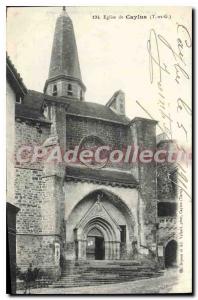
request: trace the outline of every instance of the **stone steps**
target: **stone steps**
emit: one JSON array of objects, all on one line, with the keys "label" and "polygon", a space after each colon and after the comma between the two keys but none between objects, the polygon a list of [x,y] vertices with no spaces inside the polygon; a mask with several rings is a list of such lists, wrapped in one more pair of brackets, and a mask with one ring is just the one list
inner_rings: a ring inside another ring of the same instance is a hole
[{"label": "stone steps", "polygon": [[135,261],[128,261],[123,261],[66,261],[61,277],[58,281],[52,284],[51,287],[67,287],[88,286],[124,282],[131,281],[139,279],[144,279],[152,277],[157,277],[162,273],[153,266],[148,265]]},{"label": "stone steps", "polygon": [[[106,284],[111,284],[127,282],[134,281],[140,279],[146,279],[150,278],[151,276],[145,276],[137,277],[137,276],[133,278],[127,278],[121,279],[123,278],[114,279],[114,281],[111,277],[111,279],[94,279],[90,280],[68,281],[67,282],[63,281],[64,282],[59,281],[51,286],[52,287],[59,288],[68,287],[72,287],[91,286],[96,286]],[[151,277],[158,277],[156,275],[154,276]]]}]

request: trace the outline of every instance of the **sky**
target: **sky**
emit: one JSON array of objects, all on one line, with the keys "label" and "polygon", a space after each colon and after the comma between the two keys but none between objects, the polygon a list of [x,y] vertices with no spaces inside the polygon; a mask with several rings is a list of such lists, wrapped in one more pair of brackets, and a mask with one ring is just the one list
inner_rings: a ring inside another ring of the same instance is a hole
[{"label": "sky", "polygon": [[[160,7],[162,8],[149,7],[67,7],[67,12],[73,21],[83,81],[87,88],[85,100],[102,104],[106,104],[114,92],[121,89],[125,93],[126,113],[131,119],[138,116],[143,117],[148,117],[147,113],[138,105],[137,100],[163,127],[164,119],[159,108],[159,90],[157,84],[158,69],[154,65],[154,81],[151,85],[150,78],[149,55],[147,46],[151,30],[155,30],[159,34],[166,38],[173,48],[178,52],[178,39],[177,24],[181,23],[185,25],[191,26],[191,17],[189,8]],[[28,88],[42,92],[48,73],[54,32],[56,20],[62,9],[61,7],[14,7],[8,9],[7,22],[7,52]],[[163,62],[170,66],[172,76],[163,73],[163,95],[166,100],[166,104],[174,118],[176,111],[176,99],[182,96],[189,102],[191,98],[190,79],[182,78],[179,85],[175,83],[176,72],[173,68],[175,58],[168,47],[160,43],[160,54],[163,58]],[[191,55],[189,49],[184,49],[185,65],[189,74],[191,69]],[[172,123],[173,137],[178,135],[178,129]],[[182,31],[181,37],[185,42],[186,32]],[[166,14],[171,18],[163,18]],[[163,132],[158,127],[158,133]],[[146,15],[146,19],[139,18]]]}]

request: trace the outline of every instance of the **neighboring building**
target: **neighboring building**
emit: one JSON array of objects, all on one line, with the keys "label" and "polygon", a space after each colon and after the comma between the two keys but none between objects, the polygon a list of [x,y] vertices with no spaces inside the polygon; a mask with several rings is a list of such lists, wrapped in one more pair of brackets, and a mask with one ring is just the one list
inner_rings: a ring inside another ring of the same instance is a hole
[{"label": "neighboring building", "polygon": [[21,104],[25,95],[28,92],[19,74],[8,56],[7,57],[6,70],[7,74],[6,93],[6,153],[7,157],[6,161],[7,167],[7,199],[10,203],[15,204],[15,193],[14,195],[15,190],[14,186],[15,174],[15,163],[14,159],[15,149],[15,105]]},{"label": "neighboring building", "polygon": [[14,157],[15,151],[15,104],[22,102],[23,98],[27,92],[25,85],[24,85],[20,76],[17,72],[9,57],[7,55],[6,68],[7,77],[6,88],[6,155],[7,153],[6,162],[7,169],[6,178],[6,193],[7,201],[6,210],[7,218],[6,216],[7,236],[7,267],[8,265],[7,274],[7,292],[12,292],[14,295],[16,288],[16,275],[15,277],[16,269],[16,215],[19,210],[15,205],[15,161]]},{"label": "neighboring building", "polygon": [[[65,162],[54,165],[41,161],[22,163],[16,162],[16,174],[15,203],[20,209],[17,220],[17,265],[25,269],[31,263],[35,266],[41,268],[54,278],[60,275],[62,262],[66,260],[118,260],[131,259],[136,250],[143,257],[160,255],[162,265],[164,261],[165,245],[175,237],[169,230],[160,237],[162,227],[168,225],[174,233],[176,229],[172,224],[173,216],[167,212],[161,226],[161,215],[158,219],[157,211],[158,199],[165,205],[166,195],[158,193],[158,186],[162,187],[164,183],[157,179],[156,165],[153,161],[149,163],[142,163],[138,161],[132,164],[126,163],[109,163],[100,168],[94,162],[91,168],[81,164],[65,165]],[[134,145],[148,149],[156,149],[156,121],[142,118],[136,118],[129,120],[125,114],[125,106],[124,93],[120,91],[116,92],[105,106],[85,101],[85,86],[82,81],[74,32],[72,21],[64,10],[57,20],[54,37],[49,75],[44,88],[44,93],[29,90],[20,104],[16,104],[16,151],[23,145],[45,145],[47,151],[59,144],[62,151],[73,149],[78,145],[82,148],[97,147],[104,145],[110,145],[114,149],[122,150],[123,145]],[[169,194],[169,189],[164,192]]]}]

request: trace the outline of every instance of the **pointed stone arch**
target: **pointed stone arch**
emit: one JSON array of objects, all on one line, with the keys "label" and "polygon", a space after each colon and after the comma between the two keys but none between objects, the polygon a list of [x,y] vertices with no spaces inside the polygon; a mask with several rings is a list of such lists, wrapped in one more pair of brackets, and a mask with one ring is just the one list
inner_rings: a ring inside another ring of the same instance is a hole
[{"label": "pointed stone arch", "polygon": [[89,208],[75,227],[74,232],[75,245],[76,249],[75,251],[77,259],[86,259],[86,251],[87,237],[89,232],[94,228],[98,229],[102,234],[104,238],[105,248],[105,259],[120,259],[121,230],[120,226],[114,218],[110,211],[108,211],[103,204],[103,200],[107,200],[112,204],[122,213],[128,228],[128,232],[130,239],[134,237],[134,226],[135,224],[133,216],[130,210],[126,204],[116,195],[110,191],[103,189],[96,189],[85,196],[73,209],[71,213],[77,209],[78,205],[82,205],[83,201],[86,201],[86,198],[92,197],[96,199],[90,208]]},{"label": "pointed stone arch", "polygon": [[105,195],[108,199],[116,208],[120,210],[125,217],[126,219],[129,232],[129,236],[132,241],[134,238],[134,234],[135,220],[133,215],[131,211],[127,205],[119,196],[105,188],[100,188],[102,189],[95,189],[95,190],[88,193],[77,203],[70,214],[71,215],[72,213],[80,203],[82,203],[88,197],[92,195],[96,197],[97,197],[98,194],[103,195]]},{"label": "pointed stone arch", "polygon": [[178,244],[176,240],[177,239],[172,238],[170,239],[168,239],[164,245],[164,262],[165,268],[174,267],[177,265],[177,258]]},{"label": "pointed stone arch", "polygon": [[93,204],[93,205],[86,213],[77,225],[75,229],[75,233],[78,256],[78,259],[86,259],[86,250],[87,238],[88,234],[93,228],[97,228],[101,232],[104,237],[105,249],[105,259],[120,259],[120,227],[111,215],[105,208],[99,199]]}]

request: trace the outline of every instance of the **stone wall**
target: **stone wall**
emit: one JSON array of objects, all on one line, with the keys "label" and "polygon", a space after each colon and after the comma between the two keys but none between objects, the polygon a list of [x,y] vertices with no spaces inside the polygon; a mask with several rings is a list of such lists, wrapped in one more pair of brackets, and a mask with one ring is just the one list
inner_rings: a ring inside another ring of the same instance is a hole
[{"label": "stone wall", "polygon": [[177,218],[175,217],[160,217],[162,218],[158,218],[159,225],[158,234],[158,241],[160,245],[163,245],[167,243],[167,241],[171,239],[172,238],[177,238]]},{"label": "stone wall", "polygon": [[8,82],[7,81],[6,88],[6,182],[7,184],[6,189],[7,195],[7,199],[10,203],[15,204],[14,202],[15,196],[14,182],[15,174],[15,170],[14,166],[15,166],[14,158],[15,140],[15,121],[14,117],[15,115],[15,106],[16,96],[13,90]]},{"label": "stone wall", "polygon": [[[157,195],[159,203],[164,206],[160,210],[161,218],[159,214],[158,219],[159,226],[158,231],[158,244],[162,247],[163,251],[163,256],[158,257],[160,262],[163,267],[164,265],[164,259],[165,249],[168,242],[173,238],[177,242],[178,232],[177,209],[177,173],[176,166],[175,162],[171,163],[166,161],[163,163],[158,163],[157,168]],[[176,142],[167,140],[161,140],[157,146],[158,150],[163,150],[174,151],[176,148]],[[164,216],[162,214],[166,212],[163,210],[169,208],[170,215]],[[175,216],[172,210],[175,203]]]},{"label": "stone wall", "polygon": [[[32,123],[28,121],[22,120],[17,118],[16,122],[15,123],[15,140],[16,138],[15,145],[15,168],[20,167],[30,169],[37,169],[42,170],[44,165],[44,161],[41,159],[34,161],[32,159],[33,154],[36,149],[35,147],[40,147],[49,136],[50,132],[50,130],[49,125],[43,126],[40,128],[37,127],[36,123]],[[26,146],[30,147],[30,151],[24,154],[20,155],[20,150],[22,146]],[[18,156],[24,158],[29,158],[26,163],[25,160],[21,162],[19,161]]]},{"label": "stone wall", "polygon": [[41,233],[42,231],[41,221],[42,213],[42,194],[45,188],[45,183],[44,185],[42,177],[43,173],[42,170],[33,170],[25,168],[16,168],[16,179],[15,183],[16,187],[16,203],[20,210],[17,217],[17,233]]},{"label": "stone wall", "polygon": [[[42,232],[41,224],[42,194],[45,189],[45,183],[43,180],[43,162],[37,161],[34,163],[30,162],[24,163],[20,163],[16,160],[16,172],[15,185],[16,203],[20,208],[20,212],[17,219],[17,232],[22,233],[37,233]],[[16,154],[21,145],[36,146],[40,146],[44,142],[47,137],[49,133],[49,128],[43,128],[42,133],[38,132],[37,128],[32,124],[28,124],[24,122],[16,122],[15,132],[16,140],[16,144],[15,148]]]},{"label": "stone wall", "polygon": [[122,149],[122,146],[132,142],[129,140],[128,131],[127,127],[123,125],[110,122],[101,121],[96,119],[95,120],[90,118],[78,117],[70,115],[67,115],[67,124],[66,128],[67,132],[66,131],[67,141],[67,149],[71,149],[80,143],[83,138],[92,135],[98,136],[100,138],[104,141],[105,145],[109,145],[113,147],[117,147],[118,149]]},{"label": "stone wall", "polygon": [[[15,182],[16,202],[20,210],[17,219],[17,265],[24,270],[32,263],[33,267],[37,267],[45,271],[47,276],[52,277],[60,275],[60,267],[56,260],[56,265],[55,262],[55,245],[61,245],[60,228],[60,212],[61,208],[59,203],[60,197],[59,184],[57,188],[55,183],[57,179],[54,174],[52,177],[46,176],[43,161],[37,161],[33,163],[16,163],[16,177]],[[39,146],[50,136],[50,130],[49,126],[43,126],[40,131],[34,124],[30,124],[29,122],[17,121],[16,124],[16,152],[21,145],[34,145]]]},{"label": "stone wall", "polygon": [[55,277],[60,275],[60,269],[59,265],[56,261],[56,257],[55,247],[56,243],[60,243],[59,237],[52,235],[39,235],[35,234],[30,235],[22,234],[17,236],[17,264],[21,269],[22,271],[26,271],[29,264],[40,269],[45,272],[48,277]]},{"label": "stone wall", "polygon": [[[174,162],[168,162],[166,161],[162,163],[158,163],[157,168],[157,174],[158,172],[157,181],[157,195],[159,200],[162,201],[176,200],[177,194],[177,178],[176,163]],[[174,141],[170,141],[164,140],[165,141],[161,141],[157,146],[157,150],[166,150],[172,152],[177,150],[176,145]]]},{"label": "stone wall", "polygon": [[[67,146],[67,150],[72,149],[80,144],[83,139],[84,138],[91,135],[96,136],[102,140],[104,144],[110,146],[111,149],[117,149],[122,150],[124,145],[131,145],[132,141],[130,134],[129,128],[121,124],[117,124],[112,122],[108,122],[102,121],[95,119],[80,117],[73,116],[71,115],[67,115],[66,128]],[[127,164],[122,162],[120,163],[109,163],[108,166],[119,168],[129,169],[131,167]]]}]

